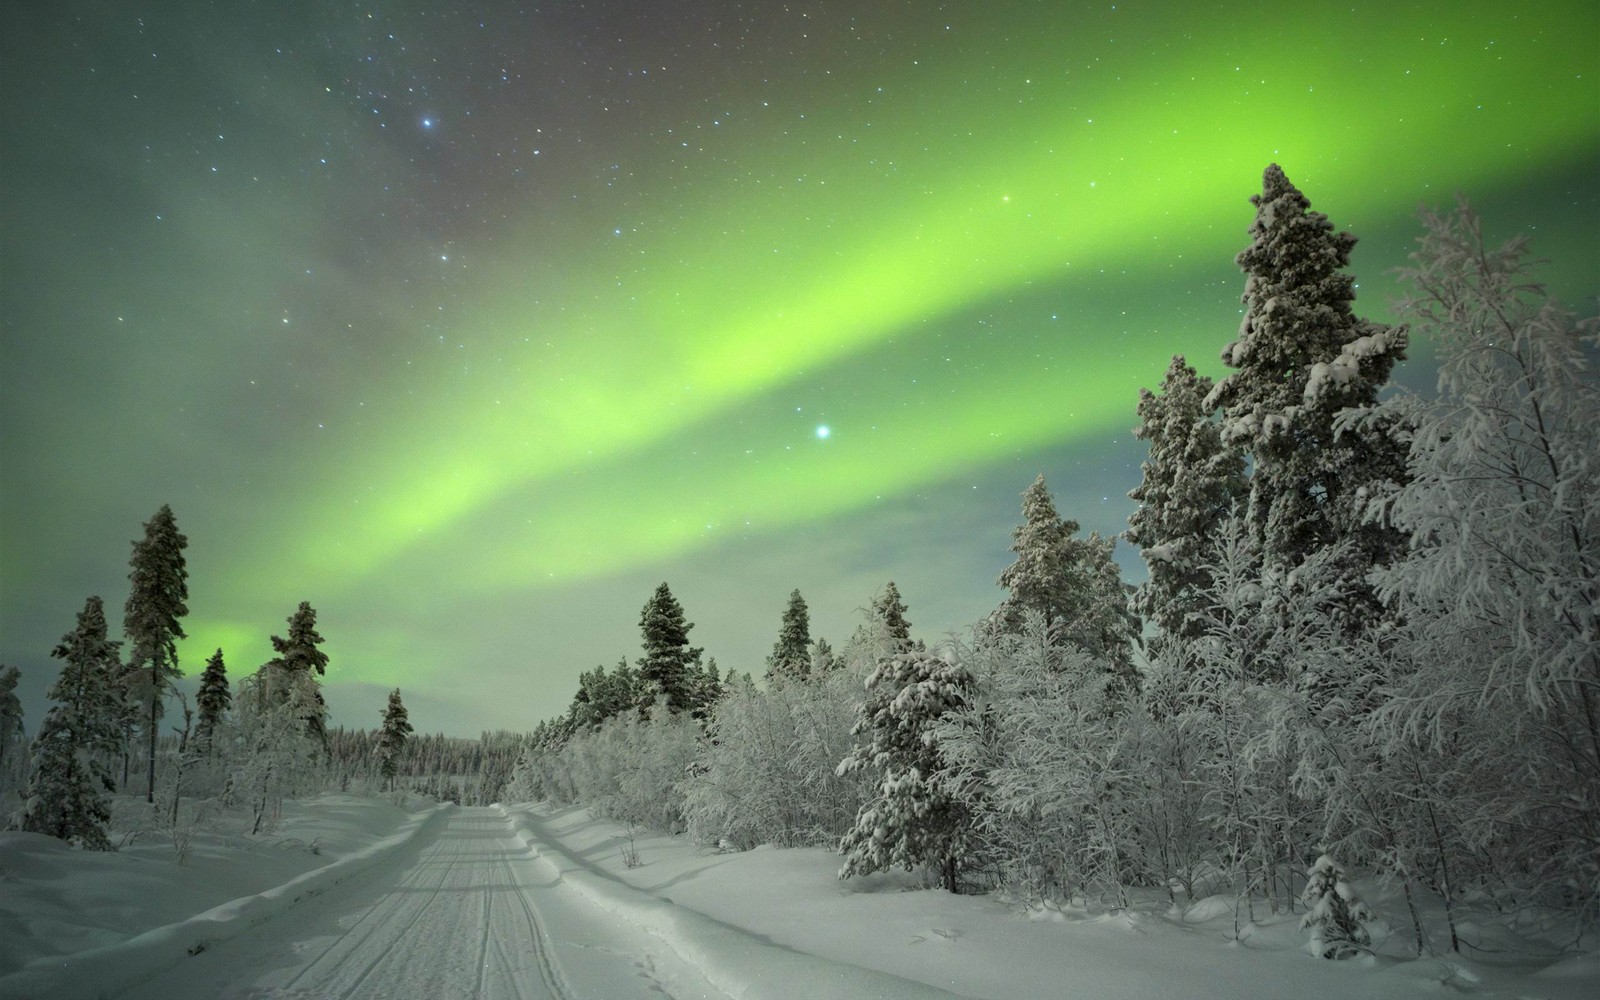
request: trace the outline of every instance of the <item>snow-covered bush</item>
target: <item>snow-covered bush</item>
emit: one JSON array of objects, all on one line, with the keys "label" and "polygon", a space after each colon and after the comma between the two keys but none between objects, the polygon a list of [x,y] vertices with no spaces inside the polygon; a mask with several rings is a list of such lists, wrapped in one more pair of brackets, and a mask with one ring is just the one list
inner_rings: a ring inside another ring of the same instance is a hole
[{"label": "snow-covered bush", "polygon": [[1300,926],[1310,931],[1310,947],[1314,954],[1327,959],[1338,959],[1369,950],[1371,943],[1371,936],[1366,924],[1373,919],[1373,914],[1350,886],[1343,871],[1330,855],[1324,854],[1318,858],[1307,872],[1308,881],[1301,898],[1307,909]]},{"label": "snow-covered bush", "polygon": [[1523,240],[1493,250],[1485,245],[1478,220],[1464,204],[1449,216],[1423,215],[1426,232],[1404,277],[1415,291],[1400,309],[1419,334],[1438,343],[1441,361],[1437,399],[1403,396],[1387,403],[1385,415],[1412,428],[1407,482],[1391,494],[1375,498],[1368,513],[1408,531],[1412,546],[1402,561],[1375,574],[1380,592],[1405,624],[1399,652],[1409,670],[1394,677],[1368,726],[1396,770],[1418,760],[1449,765],[1466,780],[1439,788],[1429,775],[1417,775],[1416,842],[1431,843],[1440,860],[1428,868],[1445,884],[1444,863],[1514,906],[1536,901],[1600,918],[1600,565],[1600,452],[1593,440],[1600,418],[1600,386],[1593,363],[1597,326],[1576,322],[1530,278]]},{"label": "snow-covered bush", "polygon": [[322,787],[325,755],[321,743],[313,734],[312,722],[320,724],[322,709],[315,679],[309,670],[290,672],[267,667],[241,681],[234,702],[234,712],[218,735],[217,744],[227,769],[225,801],[246,803],[254,816],[252,834],[268,828],[280,812],[282,798],[314,792]]},{"label": "snow-covered bush", "polygon": [[1127,906],[1126,883],[1135,814],[1130,806],[1138,794],[1140,768],[1127,754],[1133,743],[1126,741],[1114,671],[1068,639],[1067,629],[1036,612],[1023,614],[1017,632],[987,638],[961,654],[973,663],[979,694],[943,720],[934,733],[946,761],[940,777],[972,805],[981,856],[992,865],[999,887],[1020,900],[1064,902],[1093,891],[1118,906]]},{"label": "snow-covered bush", "polygon": [[609,719],[598,728],[575,733],[549,762],[549,786],[571,791],[571,799],[589,806],[597,816],[673,832],[683,830],[685,780],[700,751],[702,736],[699,722],[686,713],[672,713],[659,703],[651,721],[642,721],[636,713],[624,713]]},{"label": "snow-covered bush", "polygon": [[747,848],[766,843],[788,846],[837,844],[872,791],[871,781],[862,772],[836,774],[836,765],[854,746],[852,730],[862,696],[862,673],[840,668],[821,676],[775,684],[767,689],[735,688],[715,706],[705,750],[687,787],[686,817],[690,833],[701,842]]}]

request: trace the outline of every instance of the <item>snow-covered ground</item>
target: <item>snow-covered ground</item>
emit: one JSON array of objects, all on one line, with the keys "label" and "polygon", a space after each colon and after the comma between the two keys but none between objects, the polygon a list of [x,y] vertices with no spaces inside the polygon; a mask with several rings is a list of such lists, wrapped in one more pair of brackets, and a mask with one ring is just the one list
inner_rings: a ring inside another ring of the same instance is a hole
[{"label": "snow-covered ground", "polygon": [[[1600,995],[1600,955],[1559,957],[1532,933],[1515,937],[1472,926],[1475,942],[1498,949],[1467,959],[1406,959],[1406,931],[1395,927],[1373,957],[1335,963],[1310,957],[1293,915],[1265,918],[1235,943],[1230,900],[1203,901],[1183,915],[1143,909],[1131,915],[1019,914],[995,899],[921,890],[918,877],[897,873],[837,881],[837,856],[813,849],[718,854],[674,837],[628,831],[579,809],[399,807],[381,801],[326,795],[290,805],[272,838],[208,835],[180,866],[170,842],[138,842],[112,855],[72,851],[36,834],[0,834],[0,997],[266,998],[599,997],[817,998],[1050,997],[1124,998],[1309,996],[1395,998],[1451,994],[1576,1000]],[[1404,910],[1368,886],[1381,911],[1394,920]]]}]

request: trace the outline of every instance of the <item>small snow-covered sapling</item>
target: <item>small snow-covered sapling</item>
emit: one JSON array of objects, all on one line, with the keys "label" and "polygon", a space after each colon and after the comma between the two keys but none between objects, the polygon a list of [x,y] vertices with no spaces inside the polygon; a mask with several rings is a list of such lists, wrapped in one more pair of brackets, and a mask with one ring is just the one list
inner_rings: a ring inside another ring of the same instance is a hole
[{"label": "small snow-covered sapling", "polygon": [[1324,854],[1318,858],[1307,872],[1308,881],[1301,898],[1309,910],[1301,921],[1301,927],[1310,931],[1311,950],[1322,958],[1339,959],[1370,950],[1371,936],[1365,924],[1375,916],[1345,879],[1345,874],[1331,856]]}]

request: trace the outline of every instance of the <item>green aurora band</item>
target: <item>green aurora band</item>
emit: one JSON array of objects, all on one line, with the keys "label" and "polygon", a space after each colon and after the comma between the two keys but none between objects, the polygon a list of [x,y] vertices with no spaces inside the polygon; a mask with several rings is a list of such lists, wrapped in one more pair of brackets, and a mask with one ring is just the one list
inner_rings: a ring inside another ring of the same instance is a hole
[{"label": "green aurora band", "polygon": [[[1596,101],[1550,99],[1568,93],[1575,67],[1593,67],[1598,33],[1586,4],[1539,5],[1513,21],[1502,4],[1454,4],[1437,11],[1396,5],[1359,17],[1278,8],[1279,35],[1307,46],[1255,45],[1249,26],[1149,9],[1125,15],[1124,37],[1105,53],[1061,48],[1062,26],[1011,24],[1002,54],[934,49],[877,77],[854,70],[831,86],[831,103],[734,107],[725,121],[691,140],[722,168],[683,172],[677,135],[635,155],[622,195],[601,208],[534,206],[480,235],[495,248],[483,265],[466,272],[446,338],[468,344],[471,390],[446,368],[424,374],[376,367],[359,393],[405,401],[380,422],[331,424],[298,485],[271,498],[273,531],[212,567],[234,607],[293,608],[280,597],[314,582],[316,592],[336,596],[426,571],[437,586],[466,593],[546,586],[673,558],[746,530],[766,533],[978,470],[998,456],[1123,434],[1131,422],[1136,386],[1153,384],[1178,351],[1213,370],[1236,313],[1215,308],[1239,288],[1230,260],[1242,245],[1261,168],[1278,161],[1337,226],[1393,228],[1420,200],[1505,188],[1532,166],[1579,164],[1600,145],[1600,89]],[[262,646],[258,622],[192,620],[185,663],[214,647]],[[395,636],[359,640],[369,651],[344,676],[392,677],[404,644]],[[989,336],[951,333],[958,317],[1004,314],[1015,327]],[[926,340],[927,362],[896,371],[886,346]],[[1233,274],[1233,291],[1184,301]],[[1053,320],[1043,295],[1072,307]]]}]

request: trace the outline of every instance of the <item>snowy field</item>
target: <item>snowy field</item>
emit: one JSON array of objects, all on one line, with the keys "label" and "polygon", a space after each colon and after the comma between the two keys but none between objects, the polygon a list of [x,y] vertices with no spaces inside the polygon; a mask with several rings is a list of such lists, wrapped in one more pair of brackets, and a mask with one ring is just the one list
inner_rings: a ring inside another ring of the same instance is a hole
[{"label": "snowy field", "polygon": [[[1341,997],[1403,998],[1456,995],[1586,1000],[1600,994],[1600,956],[1557,957],[1558,928],[1507,930],[1476,923],[1464,931],[1483,951],[1469,959],[1409,958],[1405,930],[1395,926],[1380,934],[1376,955],[1337,963],[1310,957],[1295,915],[1263,915],[1234,942],[1232,899],[1204,900],[1181,915],[1153,900],[1129,913],[1016,912],[997,900],[922,889],[919,877],[900,873],[838,881],[838,857],[817,848],[717,854],[680,838],[630,831],[581,809],[400,807],[379,800],[326,795],[291,803],[272,835],[252,838],[220,828],[197,837],[181,865],[171,842],[141,837],[114,854],[74,851],[38,834],[0,833],[0,998],[34,998],[503,997],[926,998],[954,996],[1000,998]],[[1364,885],[1382,915],[1396,921],[1404,904]]]}]

